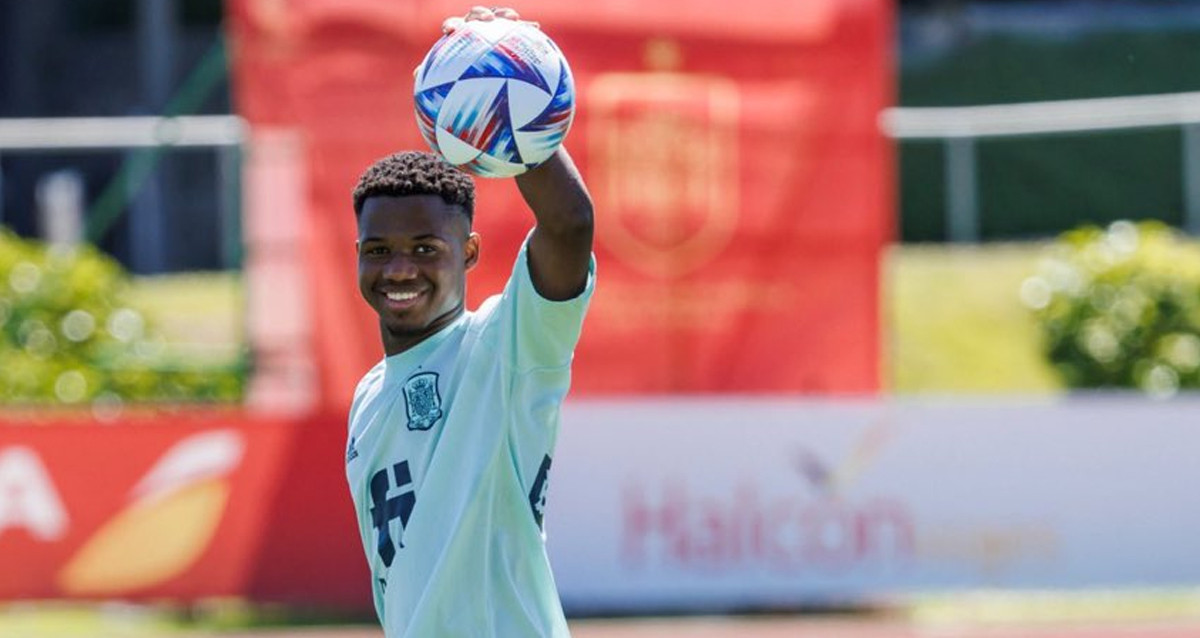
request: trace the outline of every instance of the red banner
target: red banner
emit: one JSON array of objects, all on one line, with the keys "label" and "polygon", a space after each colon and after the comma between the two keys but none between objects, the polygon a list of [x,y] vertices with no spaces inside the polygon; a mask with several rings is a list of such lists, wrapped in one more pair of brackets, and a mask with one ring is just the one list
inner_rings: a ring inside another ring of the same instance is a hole
[{"label": "red banner", "polygon": [[[577,83],[577,117],[567,142],[597,201],[599,285],[576,357],[574,393],[871,393],[879,387],[879,257],[892,229],[893,193],[890,148],[876,126],[878,113],[891,102],[891,3],[881,0],[751,1],[732,8],[709,0],[687,3],[583,4],[535,0],[514,3],[523,16],[538,20],[569,57]],[[279,128],[297,131],[303,137],[309,188],[305,217],[314,342],[326,404],[344,406],[358,377],[381,355],[375,321],[357,295],[352,247],[356,229],[348,195],[363,167],[378,157],[401,148],[423,148],[412,111],[411,71],[438,35],[443,17],[464,12],[466,5],[440,1],[307,0],[284,3],[255,0],[230,0],[237,109],[259,130]],[[470,280],[469,306],[500,290],[519,242],[533,223],[511,181],[480,180],[477,228],[484,237],[483,261]]]},{"label": "red banner", "polygon": [[270,500],[288,432],[279,424],[262,423],[247,429],[234,414],[170,415],[179,426],[164,427],[161,416],[110,428],[90,420],[0,425],[0,564],[0,598],[189,596],[234,594],[243,591],[252,577],[264,520],[256,511]]},{"label": "red banner", "polygon": [[0,419],[0,600],[41,598],[190,600],[227,596],[365,610],[370,606],[369,579],[343,477],[344,419],[310,417],[301,420],[255,417],[241,412],[196,410],[126,416],[115,423],[99,423],[84,414],[20,418],[8,413]]}]

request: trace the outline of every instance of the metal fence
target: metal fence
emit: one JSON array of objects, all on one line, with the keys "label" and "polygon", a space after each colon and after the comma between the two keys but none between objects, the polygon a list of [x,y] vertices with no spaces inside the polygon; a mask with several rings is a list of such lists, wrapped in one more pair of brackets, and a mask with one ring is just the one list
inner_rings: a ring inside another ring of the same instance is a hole
[{"label": "metal fence", "polygon": [[1200,92],[1187,93],[962,107],[894,107],[881,112],[880,125],[885,134],[896,140],[941,140],[945,146],[944,173],[946,234],[950,241],[973,242],[980,240],[980,217],[978,195],[977,141],[988,138],[1039,136],[1084,132],[1173,127],[1182,127],[1181,163],[1184,208],[1183,225],[1188,232],[1200,235]]},{"label": "metal fence", "polygon": [[[950,241],[973,242],[980,240],[980,210],[978,195],[977,141],[984,139],[1053,135],[1097,131],[1175,127],[1182,128],[1181,161],[1184,229],[1200,235],[1200,92],[962,107],[893,107],[880,113],[881,130],[899,143],[908,140],[941,141],[945,147],[945,224]],[[120,205],[151,173],[158,153],[170,148],[211,148],[217,151],[221,180],[220,213],[223,227],[238,228],[236,183],[247,126],[239,116],[226,116],[58,118],[0,120],[0,153],[103,150],[110,151],[133,150],[113,187],[93,204],[86,221],[89,239],[102,235],[120,213]],[[5,219],[0,209],[0,224]]]},{"label": "metal fence", "polygon": [[[240,261],[240,177],[243,149],[248,136],[248,127],[240,117],[229,115],[165,117],[146,116],[0,119],[0,158],[16,154],[98,152],[124,154],[120,168],[107,187],[88,203],[80,205],[81,238],[97,243],[109,231],[148,181],[152,179],[163,153],[197,149],[214,151],[217,164],[216,216],[220,230],[223,267],[236,267]],[[162,222],[153,218],[161,213],[159,206],[134,213],[135,235],[142,251],[161,252]],[[0,225],[6,221],[5,212],[0,204]],[[0,190],[4,185],[4,175],[0,170]]]}]

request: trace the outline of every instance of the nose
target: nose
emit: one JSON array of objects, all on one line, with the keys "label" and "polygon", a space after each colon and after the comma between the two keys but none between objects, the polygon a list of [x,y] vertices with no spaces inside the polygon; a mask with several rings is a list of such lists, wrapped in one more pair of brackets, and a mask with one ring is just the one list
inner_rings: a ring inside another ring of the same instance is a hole
[{"label": "nose", "polygon": [[407,281],[415,278],[417,274],[417,268],[410,258],[406,255],[397,253],[388,260],[383,269],[383,275],[385,279],[393,281]]}]

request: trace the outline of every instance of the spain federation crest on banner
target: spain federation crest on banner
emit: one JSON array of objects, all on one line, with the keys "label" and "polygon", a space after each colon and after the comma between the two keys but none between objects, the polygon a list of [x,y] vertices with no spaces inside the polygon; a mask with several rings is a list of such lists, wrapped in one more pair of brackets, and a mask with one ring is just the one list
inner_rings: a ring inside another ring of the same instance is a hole
[{"label": "spain federation crest on banner", "polygon": [[412,376],[406,381],[403,389],[406,406],[407,426],[409,430],[429,430],[443,415],[438,387],[438,374],[431,372],[426,372]]},{"label": "spain federation crest on banner", "polygon": [[648,49],[648,63],[660,68],[641,73],[611,72],[597,75],[588,90],[590,183],[606,214],[597,218],[597,240],[621,262],[654,277],[673,280],[695,272],[717,257],[737,233],[740,206],[739,183],[739,128],[741,124],[741,95],[738,82],[724,76],[680,72],[671,68],[678,46],[665,40]]}]

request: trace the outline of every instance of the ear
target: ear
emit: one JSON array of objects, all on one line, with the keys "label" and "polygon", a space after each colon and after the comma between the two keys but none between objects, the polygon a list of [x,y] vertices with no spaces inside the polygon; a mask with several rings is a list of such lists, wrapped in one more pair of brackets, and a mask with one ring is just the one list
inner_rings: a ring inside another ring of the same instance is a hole
[{"label": "ear", "polygon": [[481,244],[481,238],[479,234],[471,231],[464,243],[464,266],[466,271],[472,270],[478,262]]}]

